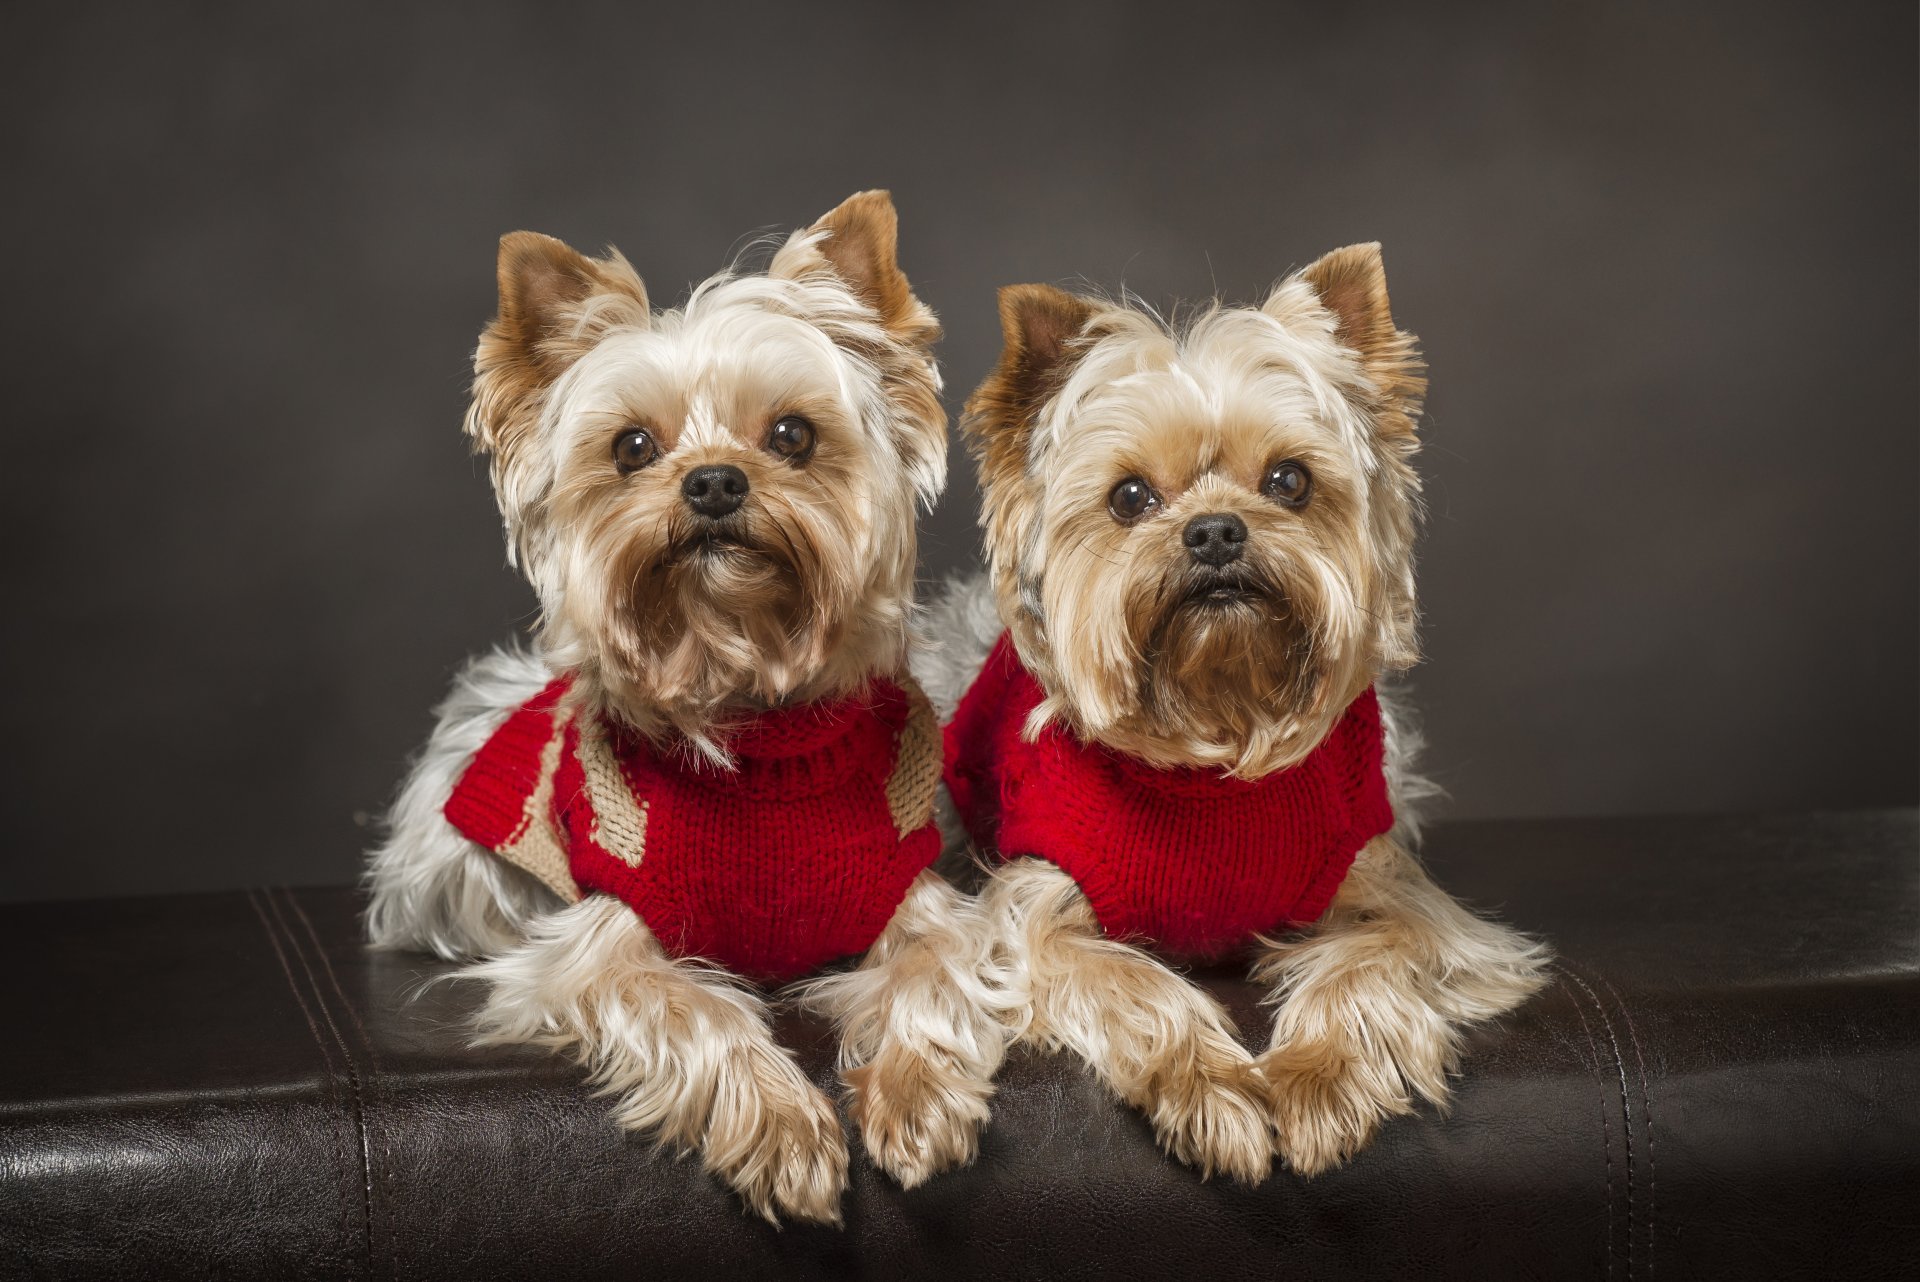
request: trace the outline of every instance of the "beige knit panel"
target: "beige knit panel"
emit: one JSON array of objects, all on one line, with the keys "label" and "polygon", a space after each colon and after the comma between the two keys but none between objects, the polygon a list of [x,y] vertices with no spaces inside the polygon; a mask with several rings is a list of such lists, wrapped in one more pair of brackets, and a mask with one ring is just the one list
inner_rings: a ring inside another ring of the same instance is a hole
[{"label": "beige knit panel", "polygon": [[943,741],[937,716],[923,691],[910,678],[901,681],[910,703],[908,718],[897,739],[895,766],[886,789],[887,804],[898,834],[903,838],[927,825],[932,820],[943,761]]},{"label": "beige knit panel", "polygon": [[579,755],[594,813],[591,835],[600,846],[629,866],[638,867],[643,860],[647,819],[647,803],[636,800],[614,754],[603,727],[582,725],[579,741]]},{"label": "beige knit panel", "polygon": [[552,732],[542,751],[536,788],[525,804],[521,826],[511,842],[497,852],[501,857],[531,874],[567,902],[577,902],[583,895],[571,875],[565,844],[553,826],[551,804],[569,716],[563,707],[553,711]]}]

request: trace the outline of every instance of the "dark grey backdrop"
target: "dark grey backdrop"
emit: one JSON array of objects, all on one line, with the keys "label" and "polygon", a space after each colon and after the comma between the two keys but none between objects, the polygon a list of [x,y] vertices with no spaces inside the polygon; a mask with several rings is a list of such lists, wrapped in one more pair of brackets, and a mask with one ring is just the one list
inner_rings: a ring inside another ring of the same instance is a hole
[{"label": "dark grey backdrop", "polygon": [[[1433,508],[1422,571],[1429,660],[1418,676],[1439,774],[1466,815],[1874,805],[1915,801],[1920,542],[1916,519],[1916,22],[1913,4],[1471,5],[647,5],[492,3],[319,12],[314,5],[42,7],[5,18],[7,149],[0,324],[8,586],[4,897],[54,896],[347,878],[452,666],[526,622],[531,598],[505,570],[489,491],[458,436],[467,351],[490,306],[494,239],[517,226],[624,249],[663,299],[720,264],[744,232],[803,223],[858,187],[891,186],[902,210],[905,266],[949,326],[944,358],[955,407],[995,354],[994,286],[1077,275],[1160,299],[1219,291],[1248,300],[1287,267],[1359,238],[1385,241],[1397,314],[1424,337],[1435,374],[1425,462]],[[973,560],[975,492],[964,464],[923,539],[930,573]]]}]

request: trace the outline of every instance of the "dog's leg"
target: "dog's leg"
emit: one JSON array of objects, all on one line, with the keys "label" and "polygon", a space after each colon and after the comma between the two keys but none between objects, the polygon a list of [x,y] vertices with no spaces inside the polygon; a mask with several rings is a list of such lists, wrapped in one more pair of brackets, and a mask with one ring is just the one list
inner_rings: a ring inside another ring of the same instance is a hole
[{"label": "dog's leg", "polygon": [[1414,856],[1389,837],[1380,837],[1362,850],[1323,920],[1291,938],[1268,942],[1254,975],[1274,987],[1268,1001],[1279,1005],[1270,1047],[1256,1062],[1272,1103],[1279,1153],[1296,1172],[1311,1176],[1340,1163],[1364,1147],[1384,1118],[1412,1110],[1416,1096],[1444,1108],[1464,1026],[1511,1011],[1541,986],[1546,948],[1509,928],[1474,915],[1430,881]]},{"label": "dog's leg", "polygon": [[855,969],[808,982],[793,992],[799,1003],[833,1020],[839,1032],[841,1073],[848,1090],[849,1106],[872,1160],[908,1189],[940,1172],[972,1161],[1009,1034],[1002,1016],[1013,1004],[994,958],[994,942],[981,906],[931,871],[920,874],[883,933]]},{"label": "dog's leg", "polygon": [[848,1152],[835,1108],[774,1041],[763,1001],[740,981],[714,969],[670,958],[636,915],[618,900],[596,895],[534,921],[523,944],[461,973],[490,984],[478,1021],[482,1042],[531,1043],[571,1052],[616,1102],[611,1114],[620,1126],[649,1132],[665,1145],[699,1152],[706,1168],[736,1189],[750,1208],[776,1224],[780,1216],[838,1225]]},{"label": "dog's leg", "polygon": [[559,905],[559,898],[530,875],[468,840],[445,819],[442,809],[472,757],[515,708],[538,693],[553,677],[538,657],[515,649],[499,649],[471,661],[437,711],[437,725],[387,818],[387,838],[373,851],[365,880],[371,896],[366,925],[373,946],[430,951],[449,960],[493,954],[519,941],[532,918]]},{"label": "dog's leg", "polygon": [[1115,1095],[1146,1113],[1166,1150],[1208,1176],[1218,1171],[1250,1186],[1264,1179],[1271,1165],[1272,1134],[1249,1053],[1236,1040],[1226,1012],[1214,999],[1144,951],[1106,938],[1087,900],[1068,874],[1043,861],[1021,858],[997,870],[983,895],[987,910],[1006,951],[1014,988],[1026,998],[1025,1038],[1051,1049],[1067,1049],[1082,1057]]}]

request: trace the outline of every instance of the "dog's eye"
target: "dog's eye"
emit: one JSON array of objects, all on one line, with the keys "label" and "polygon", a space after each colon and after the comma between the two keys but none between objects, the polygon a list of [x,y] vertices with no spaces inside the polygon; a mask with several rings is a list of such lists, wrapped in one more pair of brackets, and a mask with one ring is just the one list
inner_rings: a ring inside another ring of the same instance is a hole
[{"label": "dog's eye", "polygon": [[782,458],[795,463],[804,463],[814,448],[816,434],[813,425],[805,418],[795,415],[788,415],[781,418],[774,423],[769,435],[766,448]]},{"label": "dog's eye", "polygon": [[1114,487],[1109,498],[1109,509],[1115,518],[1124,522],[1130,522],[1138,519],[1160,503],[1160,499],[1148,483],[1137,477],[1129,477]]},{"label": "dog's eye", "polygon": [[638,428],[629,428],[615,438],[612,449],[613,457],[620,471],[624,474],[639,470],[653,462],[658,455],[657,446],[648,432]]},{"label": "dog's eye", "polygon": [[1308,501],[1312,490],[1312,476],[1306,466],[1297,460],[1290,459],[1273,464],[1267,471],[1262,483],[1262,492],[1289,507],[1301,507]]}]

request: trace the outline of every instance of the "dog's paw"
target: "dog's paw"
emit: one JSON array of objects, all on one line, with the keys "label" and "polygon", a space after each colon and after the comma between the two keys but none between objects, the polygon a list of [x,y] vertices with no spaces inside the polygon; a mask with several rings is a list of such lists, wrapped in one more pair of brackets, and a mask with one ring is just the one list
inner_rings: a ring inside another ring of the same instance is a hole
[{"label": "dog's paw", "polygon": [[1271,1049],[1256,1060],[1256,1071],[1263,1082],[1273,1122],[1276,1152],[1294,1172],[1309,1178],[1346,1162],[1370,1142],[1385,1119],[1413,1110],[1400,1070],[1392,1061],[1373,1062],[1364,1054],[1324,1045],[1296,1043]]},{"label": "dog's paw", "polygon": [[1260,1082],[1253,1076],[1250,1063],[1239,1061],[1158,1079],[1148,1105],[1148,1113],[1163,1147],[1176,1159],[1199,1169],[1204,1178],[1221,1173],[1248,1187],[1259,1185],[1269,1173],[1273,1152],[1272,1130]]},{"label": "dog's paw", "polygon": [[940,1172],[970,1163],[976,1154],[979,1134],[990,1115],[987,1101],[994,1090],[990,1082],[968,1071],[951,1056],[895,1044],[883,1048],[873,1061],[842,1073],[849,1093],[849,1108],[871,1160],[906,1189],[914,1188]]},{"label": "dog's paw", "polygon": [[841,1223],[841,1202],[847,1183],[848,1149],[837,1112],[831,1101],[782,1058],[785,1071],[758,1078],[755,1099],[717,1110],[702,1154],[708,1166],[735,1189],[749,1208],[776,1225],[784,1218],[837,1226]]}]

